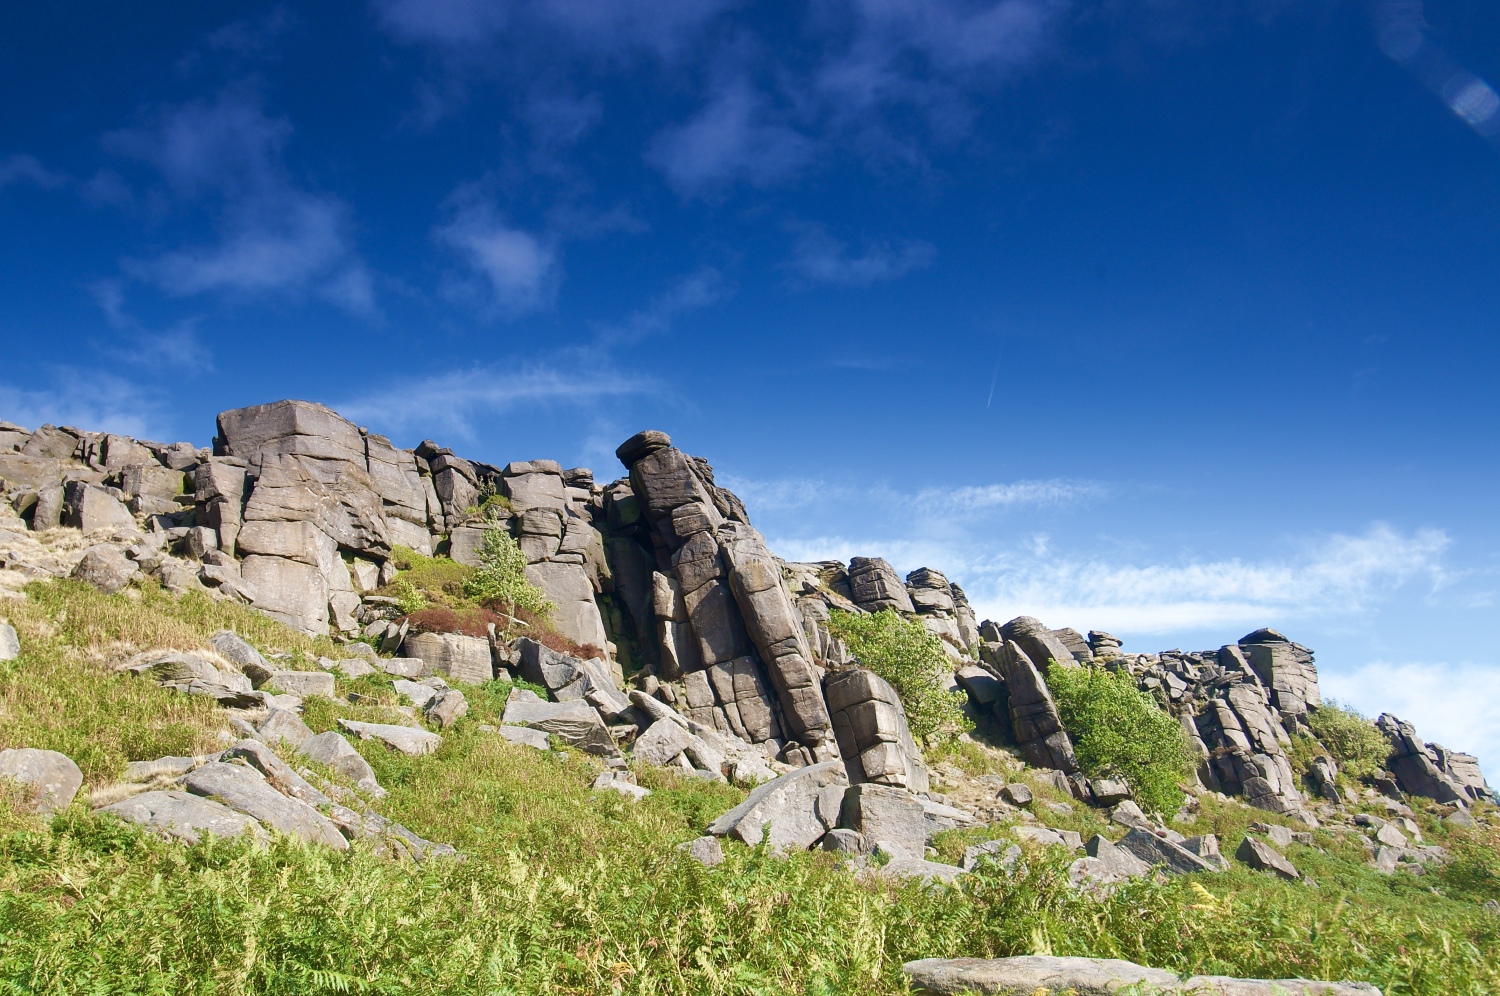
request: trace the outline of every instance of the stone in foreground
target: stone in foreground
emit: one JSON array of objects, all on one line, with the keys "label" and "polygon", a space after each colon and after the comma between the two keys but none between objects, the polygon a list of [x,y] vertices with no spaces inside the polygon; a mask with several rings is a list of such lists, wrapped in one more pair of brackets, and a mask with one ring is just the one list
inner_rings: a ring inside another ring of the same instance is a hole
[{"label": "stone in foreground", "polygon": [[341,719],[337,721],[341,728],[363,740],[377,739],[390,748],[412,756],[418,756],[434,752],[442,743],[442,736],[418,728],[387,724],[377,724]]},{"label": "stone in foreground", "polygon": [[45,816],[60,811],[70,805],[82,784],[82,773],[75,763],[65,755],[54,751],[29,748],[0,750],[0,777],[19,783],[29,796],[29,809]]},{"label": "stone in foreground", "polygon": [[913,992],[927,996],[955,996],[962,993],[1020,996],[1114,996],[1131,986],[1140,991],[1202,996],[1380,996],[1380,990],[1370,984],[1353,982],[1320,982],[1305,980],[1246,980],[1223,977],[1196,976],[1183,981],[1173,973],[1120,960],[1040,956],[1023,956],[997,959],[928,959],[906,963],[902,968],[911,980]]},{"label": "stone in foreground", "polygon": [[192,794],[219,802],[236,811],[252,817],[268,827],[297,836],[309,842],[322,843],[339,850],[347,850],[347,842],[335,824],[305,802],[285,796],[274,788],[257,772],[246,766],[221,762],[210,762],[187,776],[183,784]]},{"label": "stone in foreground", "polygon": [[180,791],[153,791],[140,794],[105,807],[99,811],[109,813],[163,835],[181,840],[189,844],[198,844],[203,834],[231,837],[249,832],[260,840],[266,836],[259,822],[218,802]]},{"label": "stone in foreground", "polygon": [[1242,841],[1236,852],[1236,858],[1257,870],[1269,871],[1287,880],[1296,880],[1300,878],[1300,874],[1290,861],[1268,845],[1247,835]]},{"label": "stone in foreground", "polygon": [[730,836],[752,846],[760,844],[764,836],[769,848],[779,851],[808,849],[837,824],[847,782],[842,766],[836,762],[823,762],[802,768],[764,784],[753,790],[744,802],[714,820],[707,829],[709,834],[719,837]]}]

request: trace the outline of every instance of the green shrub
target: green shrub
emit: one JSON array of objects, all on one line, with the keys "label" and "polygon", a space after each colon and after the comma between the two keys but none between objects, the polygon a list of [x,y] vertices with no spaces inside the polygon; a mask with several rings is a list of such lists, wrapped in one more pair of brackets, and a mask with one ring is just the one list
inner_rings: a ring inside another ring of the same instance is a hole
[{"label": "green shrub", "polygon": [[918,622],[904,618],[893,610],[887,609],[872,615],[833,611],[829,629],[845,642],[849,650],[862,664],[891,684],[901,698],[913,737],[940,743],[972,729],[972,724],[963,713],[964,693],[944,691],[939,683],[942,676],[951,670],[951,664],[938,639]]},{"label": "green shrub", "polygon": [[402,614],[409,615],[427,608],[429,603],[424,593],[410,578],[399,578],[392,585],[393,594],[397,601],[397,607]]},{"label": "green shrub", "polygon": [[1128,780],[1139,803],[1147,812],[1172,813],[1182,804],[1183,794],[1176,784],[1191,775],[1193,754],[1179,722],[1159,708],[1153,697],[1139,690],[1128,674],[1111,672],[1099,667],[1051,667],[1046,678],[1064,726],[1072,736],[1080,765],[1091,776],[1120,774]]},{"label": "green shrub", "polygon": [[509,607],[540,614],[547,614],[553,608],[545,599],[541,591],[528,581],[524,573],[526,558],[515,541],[503,529],[494,528],[486,530],[480,555],[482,566],[462,585],[465,596],[485,603],[497,602]]},{"label": "green shrub", "polygon": [[1384,768],[1391,752],[1389,743],[1372,722],[1356,711],[1330,700],[1320,708],[1310,711],[1305,718],[1309,728],[1338,764],[1342,773],[1357,779],[1375,775]]}]

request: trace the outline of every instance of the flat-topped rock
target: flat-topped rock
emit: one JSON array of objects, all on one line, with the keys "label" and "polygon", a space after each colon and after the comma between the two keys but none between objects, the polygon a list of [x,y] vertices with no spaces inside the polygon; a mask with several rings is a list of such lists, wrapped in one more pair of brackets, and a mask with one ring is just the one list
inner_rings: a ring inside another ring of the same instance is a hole
[{"label": "flat-topped rock", "polygon": [[337,721],[341,728],[363,740],[376,739],[390,748],[412,756],[419,756],[434,752],[442,744],[442,736],[420,728],[388,724],[380,724],[341,719]]},{"label": "flat-topped rock", "polygon": [[156,833],[192,844],[198,844],[204,834],[231,837],[248,832],[258,839],[265,839],[266,833],[258,821],[221,803],[186,792],[173,790],[146,792],[101,808],[100,812],[110,813],[124,820],[141,825]]},{"label": "flat-topped rock", "polygon": [[956,996],[961,993],[1016,996],[1114,996],[1129,987],[1150,992],[1199,996],[1380,996],[1380,989],[1363,982],[1319,982],[1300,979],[1280,980],[1252,980],[1213,976],[1195,976],[1184,981],[1173,973],[1121,960],[1042,956],[1021,956],[996,959],[929,959],[907,962],[903,967],[914,992],[928,996]]}]

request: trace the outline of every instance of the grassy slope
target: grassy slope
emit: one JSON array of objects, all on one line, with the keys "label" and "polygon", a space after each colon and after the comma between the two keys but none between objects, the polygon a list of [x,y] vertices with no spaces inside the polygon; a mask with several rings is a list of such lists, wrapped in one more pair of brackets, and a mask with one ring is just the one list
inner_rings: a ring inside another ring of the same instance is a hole
[{"label": "grassy slope", "polygon": [[[470,858],[418,866],[385,862],[358,845],[345,855],[283,841],[269,847],[213,840],[192,848],[161,842],[76,805],[46,827],[0,806],[0,983],[15,992],[202,993],[763,993],[900,992],[899,963],[913,957],[1042,953],[1118,956],[1172,969],[1246,975],[1366,978],[1393,994],[1500,993],[1500,918],[1479,905],[1500,892],[1497,832],[1443,835],[1429,820],[1424,830],[1454,848],[1461,860],[1424,878],[1373,874],[1358,847],[1325,841],[1327,854],[1294,846],[1289,854],[1319,885],[1285,884],[1245,870],[1188,881],[1137,883],[1100,903],[1066,887],[1067,855],[1030,853],[1025,875],[973,875],[963,889],[859,885],[826,854],[779,858],[734,846],[725,865],[704,870],[674,850],[743,794],[655,770],[640,773],[655,794],[639,803],[589,789],[597,762],[580,755],[543,755],[478,731],[480,722],[494,722],[508,686],[498,682],[469,691],[472,709],[433,756],[412,759],[360,744],[391,794],[378,808],[431,839],[452,842]],[[79,759],[93,785],[108,779],[124,760],[213,749],[222,723],[210,707],[106,670],[107,659],[147,645],[201,646],[214,630],[229,625],[265,649],[329,650],[242,609],[152,592],[106,597],[73,585],[32,586],[26,605],[5,607],[22,634],[26,654],[0,672],[0,745],[52,746]],[[1231,852],[1256,812],[1208,803],[1194,832],[1216,828]],[[341,714],[382,715],[381,705],[350,707],[313,699],[308,724],[324,730]],[[1046,819],[1087,832],[1099,826],[1093,813]],[[394,704],[386,681],[366,678],[358,688]],[[970,831],[938,841],[946,856],[959,854]]]}]

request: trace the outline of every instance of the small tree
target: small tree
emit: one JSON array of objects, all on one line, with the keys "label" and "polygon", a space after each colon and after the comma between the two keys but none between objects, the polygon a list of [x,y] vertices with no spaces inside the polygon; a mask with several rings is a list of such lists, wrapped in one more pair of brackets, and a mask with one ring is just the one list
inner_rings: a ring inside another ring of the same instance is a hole
[{"label": "small tree", "polygon": [[480,555],[481,567],[463,583],[463,595],[484,603],[498,603],[513,610],[519,609],[540,615],[548,614],[553,607],[540,590],[527,579],[524,572],[527,562],[523,552],[507,532],[499,528],[486,529]]},{"label": "small tree", "polygon": [[1337,763],[1342,772],[1355,779],[1373,776],[1384,769],[1391,752],[1390,744],[1372,722],[1355,710],[1330,700],[1321,707],[1310,711],[1305,717],[1308,727]]},{"label": "small tree", "polygon": [[938,639],[918,622],[904,618],[894,610],[886,609],[872,615],[833,611],[829,622],[830,630],[845,642],[852,654],[866,667],[891,684],[901,699],[912,734],[915,738],[942,741],[973,728],[961,709],[966,697],[961,692],[945,692],[939,683],[943,674],[951,670],[951,664]]},{"label": "small tree", "polygon": [[1072,737],[1080,766],[1089,776],[1120,775],[1128,780],[1139,803],[1148,811],[1169,813],[1181,806],[1183,794],[1176,784],[1192,773],[1193,755],[1184,731],[1176,719],[1164,712],[1150,695],[1139,690],[1130,676],[1093,666],[1049,668],[1046,679],[1064,727]]}]

